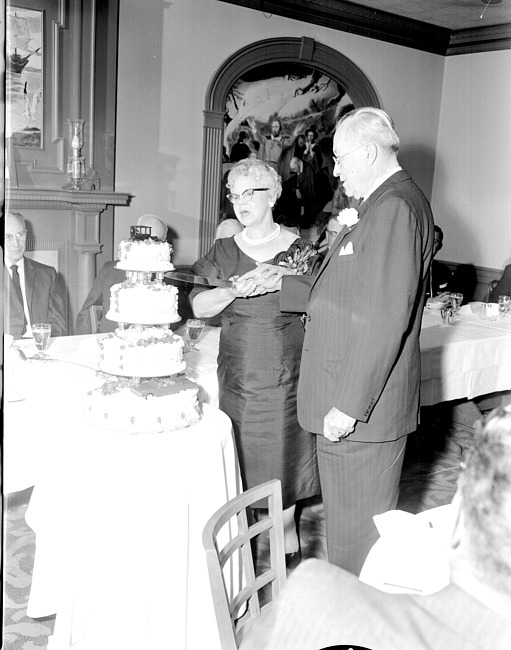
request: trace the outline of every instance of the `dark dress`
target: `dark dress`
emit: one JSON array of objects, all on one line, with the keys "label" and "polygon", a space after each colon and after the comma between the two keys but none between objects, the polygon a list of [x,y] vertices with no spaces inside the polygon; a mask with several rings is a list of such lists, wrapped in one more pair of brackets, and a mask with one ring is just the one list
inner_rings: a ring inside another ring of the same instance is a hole
[{"label": "dark dress", "polygon": [[[221,330],[218,363],[219,395],[220,407],[232,420],[245,490],[274,478],[281,479],[284,508],[288,508],[297,501],[320,493],[316,456],[316,438],[300,427],[297,420],[297,386],[304,332],[299,314],[279,312],[279,293],[270,293],[262,296],[235,299],[221,314]],[[206,256],[194,264],[192,271],[197,274],[224,279],[245,273],[255,267],[255,261],[244,253],[231,238],[217,240]]]}]

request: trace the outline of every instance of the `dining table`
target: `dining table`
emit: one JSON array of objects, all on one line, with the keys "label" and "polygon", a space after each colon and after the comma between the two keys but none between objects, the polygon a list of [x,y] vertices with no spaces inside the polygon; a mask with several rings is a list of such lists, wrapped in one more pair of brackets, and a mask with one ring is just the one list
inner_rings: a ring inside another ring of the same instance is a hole
[{"label": "dining table", "polygon": [[[56,615],[53,634],[48,641],[48,650],[100,650],[153,648],[194,650],[205,647],[221,650],[202,540],[202,529],[213,512],[242,491],[231,421],[226,414],[217,409],[218,391],[209,385],[210,354],[203,355],[208,339],[206,332],[195,351],[184,353],[189,378],[201,377],[201,367],[207,369],[204,387],[200,386],[201,420],[185,428],[166,432],[133,434],[98,427],[86,422],[84,398],[98,370],[100,335],[53,338],[47,351],[48,360],[34,359],[36,348],[31,340],[16,341],[5,353],[4,381],[5,385],[4,490],[11,492],[34,485],[26,513],[26,522],[35,531],[36,547],[27,615],[34,618]],[[231,566],[233,582],[241,578],[235,566]]]},{"label": "dining table", "polygon": [[[425,308],[422,317],[420,337],[421,371],[420,406],[428,406],[458,400],[471,400],[477,397],[502,392],[511,395],[511,314],[494,321],[481,319],[475,306],[473,311],[470,305],[463,305],[451,324],[444,324],[441,312]],[[213,403],[218,404],[217,360],[220,334],[220,327],[206,327],[199,346],[201,350],[200,358],[192,357],[191,374],[198,379],[205,396]]]},{"label": "dining table", "polygon": [[427,406],[458,400],[468,400],[496,393],[502,393],[502,400],[509,401],[511,386],[511,313],[491,321],[480,317],[480,303],[463,305],[454,318],[453,324],[444,324],[441,311],[424,309],[420,336],[421,368],[420,405]]}]

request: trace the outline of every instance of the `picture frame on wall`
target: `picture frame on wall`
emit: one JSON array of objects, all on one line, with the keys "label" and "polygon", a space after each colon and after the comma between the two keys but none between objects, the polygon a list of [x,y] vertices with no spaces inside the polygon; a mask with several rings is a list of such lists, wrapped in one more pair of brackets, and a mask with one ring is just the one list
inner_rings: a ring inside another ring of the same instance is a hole
[{"label": "picture frame on wall", "polygon": [[6,139],[9,139],[9,144],[20,148],[39,149],[43,148],[44,115],[43,60],[44,53],[43,34],[43,11],[8,5],[6,12]]}]

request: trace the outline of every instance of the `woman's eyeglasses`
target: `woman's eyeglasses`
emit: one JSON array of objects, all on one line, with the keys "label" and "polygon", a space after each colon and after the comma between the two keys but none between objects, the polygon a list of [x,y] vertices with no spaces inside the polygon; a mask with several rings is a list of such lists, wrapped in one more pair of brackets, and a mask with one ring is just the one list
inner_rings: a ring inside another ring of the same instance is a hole
[{"label": "woman's eyeglasses", "polygon": [[233,204],[236,204],[240,202],[240,200],[249,201],[253,198],[253,193],[256,192],[267,191],[271,188],[250,188],[246,190],[240,195],[238,194],[233,194],[231,193],[227,195],[228,200]]}]

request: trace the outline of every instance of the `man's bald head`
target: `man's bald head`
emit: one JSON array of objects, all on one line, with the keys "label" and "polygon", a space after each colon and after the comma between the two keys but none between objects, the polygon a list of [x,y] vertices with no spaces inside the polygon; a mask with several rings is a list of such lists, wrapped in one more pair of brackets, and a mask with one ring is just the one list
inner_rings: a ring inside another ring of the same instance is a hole
[{"label": "man's bald head", "polygon": [[168,228],[164,221],[156,215],[146,214],[141,216],[138,220],[137,225],[142,226],[147,226],[151,227],[151,236],[159,239],[165,241],[167,236],[167,232]]}]

